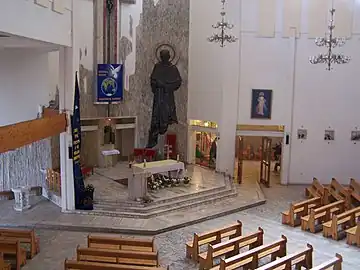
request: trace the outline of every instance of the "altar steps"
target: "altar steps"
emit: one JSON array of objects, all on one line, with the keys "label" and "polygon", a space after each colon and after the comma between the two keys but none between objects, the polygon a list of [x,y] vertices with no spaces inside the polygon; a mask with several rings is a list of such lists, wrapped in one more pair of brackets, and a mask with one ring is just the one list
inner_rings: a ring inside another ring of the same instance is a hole
[{"label": "altar steps", "polygon": [[139,218],[146,219],[166,214],[170,212],[182,210],[188,208],[192,208],[200,205],[209,204],[237,196],[236,189],[230,185],[216,188],[205,191],[166,199],[150,203],[147,205],[130,206],[120,205],[117,203],[103,202],[95,203],[93,211],[89,212],[89,214],[96,215],[112,216],[132,218]]}]

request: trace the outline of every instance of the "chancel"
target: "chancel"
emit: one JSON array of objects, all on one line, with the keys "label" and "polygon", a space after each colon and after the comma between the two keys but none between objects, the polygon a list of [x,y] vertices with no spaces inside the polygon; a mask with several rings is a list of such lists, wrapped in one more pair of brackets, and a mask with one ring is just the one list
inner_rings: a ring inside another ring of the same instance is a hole
[{"label": "chancel", "polygon": [[360,154],[360,123],[354,109],[358,107],[359,93],[360,4],[352,0],[104,0],[1,0],[0,8],[0,269],[93,269],[166,269],[171,270],[198,269],[337,269],[353,270],[358,268],[360,240]]}]

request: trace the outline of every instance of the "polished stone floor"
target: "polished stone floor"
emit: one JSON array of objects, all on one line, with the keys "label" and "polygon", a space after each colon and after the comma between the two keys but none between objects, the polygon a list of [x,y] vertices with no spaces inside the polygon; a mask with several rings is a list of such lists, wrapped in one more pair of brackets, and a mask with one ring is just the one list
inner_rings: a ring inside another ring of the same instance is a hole
[{"label": "polished stone floor", "polygon": [[[133,170],[128,167],[128,163],[118,163],[117,165],[111,168],[96,168],[95,173],[86,179],[86,184],[91,184],[95,187],[94,200],[99,202],[104,201],[123,201],[128,199],[128,187],[117,182],[118,180],[132,177]],[[149,194],[150,198],[154,201],[177,197],[185,194],[196,193],[202,191],[209,190],[218,187],[225,186],[224,177],[221,175],[217,174],[213,171],[199,166],[188,165],[186,169],[185,175],[191,177],[191,181],[190,184],[186,185],[181,184],[176,187],[166,188],[155,191],[150,191]]]},{"label": "polished stone floor", "polygon": [[[254,232],[260,225],[265,231],[264,243],[270,243],[279,239],[283,233],[288,239],[288,252],[295,252],[305,247],[307,242],[314,246],[314,265],[318,264],[331,258],[337,253],[341,254],[344,259],[343,270],[356,270],[360,264],[359,248],[347,245],[344,240],[338,241],[323,238],[322,234],[314,234],[303,232],[298,228],[293,228],[286,226],[280,224],[280,212],[293,200],[302,199],[304,187],[300,186],[292,186],[288,187],[280,186],[276,186],[272,188],[263,190],[268,200],[266,204],[258,207],[201,223],[158,235],[155,237],[160,256],[161,265],[165,266],[170,265],[170,270],[193,270],[198,269],[197,265],[185,258],[185,242],[191,238],[194,232],[206,231],[226,225],[233,222],[238,219],[243,222],[245,233]],[[58,231],[44,230],[37,230],[41,240],[41,252],[22,269],[27,270],[52,270],[63,269],[62,264],[65,258],[71,258],[75,256],[75,249],[78,244],[85,245],[87,233],[79,232]]]}]

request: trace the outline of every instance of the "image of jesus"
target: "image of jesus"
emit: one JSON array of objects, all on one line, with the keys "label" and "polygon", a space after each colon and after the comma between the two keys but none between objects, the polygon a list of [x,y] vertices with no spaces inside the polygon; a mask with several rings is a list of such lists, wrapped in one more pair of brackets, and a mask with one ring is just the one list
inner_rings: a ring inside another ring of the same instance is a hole
[{"label": "image of jesus", "polygon": [[265,116],[265,112],[267,111],[266,98],[265,100],[264,93],[262,92],[260,92],[257,101],[258,102],[256,108],[256,112],[258,115]]}]

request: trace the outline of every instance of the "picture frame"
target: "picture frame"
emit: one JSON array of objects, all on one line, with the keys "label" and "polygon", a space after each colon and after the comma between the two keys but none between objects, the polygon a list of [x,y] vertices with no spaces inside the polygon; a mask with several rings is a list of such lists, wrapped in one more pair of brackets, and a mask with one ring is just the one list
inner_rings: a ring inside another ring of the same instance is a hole
[{"label": "picture frame", "polygon": [[266,119],[270,120],[271,119],[272,111],[272,105],[273,91],[268,89],[252,89],[251,108],[251,118],[254,119]]},{"label": "picture frame", "polygon": [[324,135],[324,140],[327,141],[334,141],[335,139],[335,131],[333,130],[325,130]]},{"label": "picture frame", "polygon": [[355,131],[351,131],[351,136],[350,140],[355,142],[360,141],[360,131],[358,130],[353,130]]},{"label": "picture frame", "polygon": [[306,140],[307,138],[307,129],[298,129],[297,132],[297,138],[300,140]]}]

